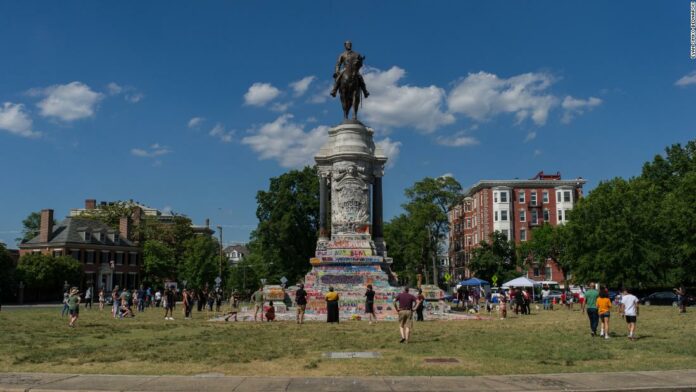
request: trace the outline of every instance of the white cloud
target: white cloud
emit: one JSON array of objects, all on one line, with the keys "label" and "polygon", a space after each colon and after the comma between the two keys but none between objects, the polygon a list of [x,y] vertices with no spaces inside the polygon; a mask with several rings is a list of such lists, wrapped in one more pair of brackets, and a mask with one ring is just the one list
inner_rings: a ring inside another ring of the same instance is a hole
[{"label": "white cloud", "polygon": [[530,118],[535,123],[539,125],[545,124],[550,110],[558,104],[558,98],[545,92],[554,80],[551,75],[543,73],[527,73],[514,76],[507,79],[500,78],[494,74],[483,72],[470,74],[464,79],[457,83],[447,98],[450,112],[461,113],[477,121],[484,121],[496,115],[505,113],[514,114],[518,123]]},{"label": "white cloud", "polygon": [[271,101],[280,95],[280,90],[273,86],[269,83],[254,83],[248,90],[244,95],[245,103],[247,105],[258,106],[262,106]]},{"label": "white cloud", "polygon": [[561,120],[564,123],[568,123],[577,115],[583,114],[586,111],[598,106],[602,103],[601,99],[595,97],[591,97],[585,100],[571,97],[572,96],[566,96],[563,101],[561,106],[565,110]]},{"label": "white cloud", "polygon": [[16,104],[9,102],[5,102],[0,108],[0,130],[4,130],[16,135],[31,138],[36,138],[41,136],[41,133],[32,130],[33,122],[22,104]]},{"label": "white cloud", "polygon": [[204,122],[205,118],[201,117],[194,117],[190,119],[187,126],[191,129],[197,128]]},{"label": "white cloud", "polygon": [[145,97],[144,94],[143,94],[139,92],[135,92],[135,93],[125,95],[125,100],[132,103],[137,103],[139,102]]},{"label": "white cloud", "polygon": [[289,109],[292,104],[291,102],[280,103],[276,102],[271,106],[271,110],[277,112],[285,112]]},{"label": "white cloud", "polygon": [[120,94],[123,90],[123,87],[114,82],[112,82],[107,85],[107,88],[109,95],[116,95]]},{"label": "white cloud", "polygon": [[450,136],[439,136],[436,138],[436,142],[441,145],[451,147],[457,147],[477,145],[479,144],[479,141],[475,138],[471,136],[467,136],[465,131],[460,131]]},{"label": "white cloud", "polygon": [[99,101],[103,98],[103,94],[93,91],[88,85],[76,81],[63,85],[56,85],[41,89],[32,89],[29,94],[43,96],[46,98],[37,103],[41,115],[47,117],[56,117],[64,121],[72,121],[93,116]]},{"label": "white cloud", "polygon": [[405,75],[405,71],[398,67],[394,66],[386,71],[374,69],[367,69],[364,76],[367,87],[371,95],[367,99],[362,109],[365,117],[371,126],[398,127],[411,127],[429,133],[444,125],[453,123],[455,119],[453,115],[442,111],[441,107],[445,98],[445,90],[433,85],[426,87],[418,87],[397,84]]},{"label": "white cloud", "polygon": [[542,153],[543,152],[539,149],[535,149],[533,153],[533,156],[536,157],[541,155]]},{"label": "white cloud", "polygon": [[398,141],[393,141],[388,137],[374,143],[381,148],[388,159],[386,167],[389,168],[394,166],[397,160],[400,153],[400,148],[402,143]]},{"label": "white cloud", "polygon": [[524,141],[526,143],[535,139],[537,135],[537,133],[536,131],[532,131],[528,133],[525,138]]},{"label": "white cloud", "polygon": [[253,134],[243,138],[242,143],[248,145],[259,154],[259,159],[276,159],[281,166],[288,168],[299,167],[313,163],[313,158],[328,138],[328,126],[318,126],[306,132],[303,125],[292,122],[293,114],[283,114],[271,122],[263,124],[257,129],[249,131]]},{"label": "white cloud", "polygon": [[210,130],[209,135],[217,138],[224,143],[228,143],[232,141],[232,136],[234,135],[234,131],[227,131],[222,123],[218,123]]},{"label": "white cloud", "polygon": [[692,72],[684,76],[675,82],[675,85],[680,87],[684,87],[689,85],[696,84],[696,71],[692,71]]},{"label": "white cloud", "polygon": [[142,148],[131,148],[131,154],[138,157],[151,158],[162,156],[168,154],[172,152],[168,147],[156,143],[144,149]]},{"label": "white cloud", "polygon": [[451,172],[447,172],[440,176],[440,178],[454,178],[453,174]]},{"label": "white cloud", "polygon": [[317,78],[314,76],[307,76],[297,81],[290,83],[290,87],[294,90],[294,96],[298,97],[303,95],[307,92],[312,82]]}]

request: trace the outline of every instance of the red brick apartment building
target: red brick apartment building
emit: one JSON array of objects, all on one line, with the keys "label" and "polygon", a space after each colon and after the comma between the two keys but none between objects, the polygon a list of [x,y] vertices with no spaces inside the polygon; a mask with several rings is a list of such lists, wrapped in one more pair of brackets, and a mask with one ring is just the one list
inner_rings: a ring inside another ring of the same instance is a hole
[{"label": "red brick apartment building", "polygon": [[[586,181],[581,178],[562,180],[560,173],[548,175],[542,171],[530,180],[481,180],[463,193],[461,201],[449,211],[450,235],[450,258],[456,278],[468,278],[471,274],[468,265],[473,250],[483,240],[488,241],[493,231],[499,231],[518,244],[531,239],[535,228],[547,223],[554,225],[563,224],[568,218],[568,213],[582,196],[582,187]],[[550,259],[543,265],[531,265],[526,274],[530,279],[563,282],[565,278],[555,262]]]}]

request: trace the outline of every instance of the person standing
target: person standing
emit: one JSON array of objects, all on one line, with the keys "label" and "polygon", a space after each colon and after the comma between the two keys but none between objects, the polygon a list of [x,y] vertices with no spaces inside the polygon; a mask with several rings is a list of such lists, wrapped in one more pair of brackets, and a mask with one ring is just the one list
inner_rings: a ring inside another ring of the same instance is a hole
[{"label": "person standing", "polygon": [[105,293],[103,288],[102,287],[99,291],[99,307],[100,311],[103,311],[105,300]]},{"label": "person standing", "polygon": [[327,309],[327,323],[339,323],[339,304],[338,306],[339,297],[338,293],[334,291],[334,288],[330,286],[329,289],[329,293],[327,293],[325,297]]},{"label": "person standing", "polygon": [[146,296],[146,292],[143,285],[140,285],[138,292],[137,290],[138,304],[138,312],[144,312],[146,306],[147,298]]},{"label": "person standing", "polygon": [[160,305],[162,301],[162,294],[161,290],[158,289],[155,293],[155,297],[154,295],[155,301],[155,307],[160,307]]},{"label": "person standing", "polygon": [[257,321],[257,314],[260,312],[262,322],[264,319],[264,313],[263,306],[265,301],[263,289],[261,286],[252,296],[252,300],[255,304],[254,311],[254,321]]},{"label": "person standing", "polygon": [[675,293],[677,296],[677,301],[679,309],[679,313],[686,313],[686,308],[687,300],[685,287],[681,286],[678,288],[673,289]]},{"label": "person standing", "polygon": [[400,343],[408,343],[413,325],[413,311],[417,302],[416,297],[409,293],[409,288],[404,286],[404,291],[396,296],[394,303],[396,311],[398,312],[398,317],[400,325],[400,330],[401,338]]},{"label": "person standing", "polygon": [[112,314],[114,318],[118,318],[118,317],[120,313],[120,302],[121,304],[119,293],[119,287],[117,284],[112,290],[111,296],[112,300]]},{"label": "person standing", "polygon": [[628,326],[628,336],[629,340],[635,340],[635,333],[637,318],[639,310],[639,301],[637,297],[630,293],[628,289],[624,288],[623,290],[621,302],[621,312],[624,316]]},{"label": "person standing", "polygon": [[612,306],[611,301],[608,296],[606,289],[602,289],[599,294],[599,298],[596,300],[600,320],[602,324],[600,335],[605,337],[605,339],[609,339],[610,312]]},{"label": "person standing", "polygon": [[185,319],[191,319],[191,315],[193,307],[193,299],[191,294],[191,290],[184,289],[182,294],[183,296],[184,313]]},{"label": "person standing", "polygon": [[93,288],[89,287],[86,289],[85,296],[85,305],[86,309],[88,307],[91,311],[92,305],[92,289]]},{"label": "person standing", "polygon": [[503,292],[499,293],[498,294],[499,309],[500,315],[500,319],[502,320],[506,318],[507,316],[507,310],[508,300],[507,293]]},{"label": "person standing", "polygon": [[597,305],[597,301],[599,294],[595,287],[594,283],[590,283],[588,288],[585,292],[585,305],[589,322],[590,322],[591,336],[596,336],[597,328],[599,320],[599,315]]},{"label": "person standing", "polygon": [[545,310],[549,310],[549,298],[550,292],[549,287],[545,285],[543,288],[541,293],[542,297],[543,309]]},{"label": "person standing", "polygon": [[425,301],[425,298],[422,292],[421,288],[418,289],[418,294],[416,297],[417,301],[415,309],[416,311],[416,321],[424,321],[423,313]]},{"label": "person standing", "polygon": [[297,311],[296,320],[297,324],[303,324],[307,301],[307,293],[304,289],[304,285],[300,284],[298,289],[295,294],[295,302],[297,307]]},{"label": "person standing", "polygon": [[366,299],[365,302],[365,314],[368,315],[369,325],[377,321],[375,313],[374,306],[375,290],[374,292],[373,287],[370,283],[367,287],[367,291],[364,295]]},{"label": "person standing", "polygon": [[77,320],[79,316],[79,308],[80,298],[78,290],[75,286],[70,291],[70,293],[67,300],[67,304],[69,309],[70,316],[70,320],[68,326],[74,328]]},{"label": "person standing", "polygon": [[61,317],[63,317],[67,314],[69,314],[69,310],[68,301],[70,295],[69,291],[65,290],[63,294],[63,306],[61,314]]},{"label": "person standing", "polygon": [[173,315],[173,310],[175,301],[173,289],[173,285],[172,287],[165,288],[164,299],[164,303],[163,305],[165,309],[165,320],[174,320]]}]

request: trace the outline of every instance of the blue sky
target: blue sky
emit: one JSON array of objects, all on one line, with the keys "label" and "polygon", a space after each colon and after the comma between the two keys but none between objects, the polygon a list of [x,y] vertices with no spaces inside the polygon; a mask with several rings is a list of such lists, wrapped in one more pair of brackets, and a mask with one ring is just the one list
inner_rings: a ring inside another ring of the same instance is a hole
[{"label": "blue sky", "polygon": [[354,49],[366,56],[365,79],[372,94],[363,105],[361,119],[376,130],[376,138],[392,155],[384,181],[385,219],[400,213],[404,189],[425,176],[452,175],[466,187],[481,179],[527,178],[542,170],[588,179],[587,191],[604,179],[637,175],[643,163],[672,143],[683,143],[696,136],[696,61],[689,59],[689,1],[673,1],[588,1],[582,2],[536,1],[458,1],[176,2],[8,1],[0,3],[0,34],[3,38],[3,54],[0,64],[0,241],[13,244],[21,229],[21,221],[29,212],[52,207],[60,218],[89,198],[100,200],[135,199],[153,207],[173,209],[201,224],[205,218],[224,227],[225,243],[246,241],[255,224],[255,192],[267,187],[268,179],[312,160],[329,127],[340,123],[340,104],[328,95],[334,63],[345,39],[353,40]]}]

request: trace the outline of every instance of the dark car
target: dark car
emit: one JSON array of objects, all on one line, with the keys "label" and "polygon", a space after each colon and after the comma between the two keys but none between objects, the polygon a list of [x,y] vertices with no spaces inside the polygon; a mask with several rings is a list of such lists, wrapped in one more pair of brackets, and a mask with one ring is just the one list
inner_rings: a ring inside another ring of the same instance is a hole
[{"label": "dark car", "polygon": [[662,291],[660,292],[656,292],[644,297],[639,302],[644,305],[657,305],[678,306],[678,299],[676,294],[672,292],[666,291]]}]

